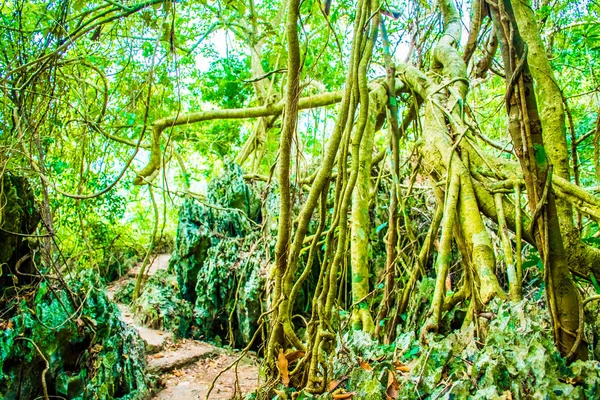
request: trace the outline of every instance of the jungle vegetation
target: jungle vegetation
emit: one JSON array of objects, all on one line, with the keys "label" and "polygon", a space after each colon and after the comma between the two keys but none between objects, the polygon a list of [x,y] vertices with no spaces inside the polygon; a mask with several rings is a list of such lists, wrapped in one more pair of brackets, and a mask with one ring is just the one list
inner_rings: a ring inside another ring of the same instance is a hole
[{"label": "jungle vegetation", "polygon": [[[139,398],[149,390],[142,347],[134,332],[125,328],[102,289],[139,261],[144,265],[135,283],[122,294],[152,325],[160,308],[161,327],[176,330],[181,337],[195,337],[257,352],[262,361],[261,383],[253,398],[599,398],[600,188],[600,4],[594,0],[323,0],[146,0],[4,0],[0,12],[0,397]],[[173,252],[167,275],[145,280],[143,271],[153,253]]]}]

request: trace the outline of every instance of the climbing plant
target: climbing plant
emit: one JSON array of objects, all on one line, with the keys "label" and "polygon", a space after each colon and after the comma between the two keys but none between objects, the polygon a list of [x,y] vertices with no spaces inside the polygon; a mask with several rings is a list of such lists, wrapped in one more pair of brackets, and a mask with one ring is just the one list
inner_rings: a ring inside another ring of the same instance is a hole
[{"label": "climbing plant", "polygon": [[[143,358],[96,367],[97,354],[120,354],[136,347],[134,336],[115,332],[120,321],[99,308],[112,308],[97,287],[120,276],[136,259],[143,263],[135,283],[118,295],[133,302],[140,321],[191,336],[259,351],[266,381],[254,394],[257,398],[323,396],[381,398],[472,396],[478,398],[543,395],[593,398],[598,392],[597,304],[600,274],[598,173],[600,155],[599,6],[593,1],[440,0],[432,3],[411,0],[307,1],[9,1],[0,5],[0,167],[1,289],[2,361],[21,356],[34,366],[26,374],[42,375],[31,394],[82,396],[99,384],[108,398],[144,391]],[[171,238],[175,240],[169,269],[146,281],[144,273],[152,254]],[[74,365],[49,356],[62,353],[74,345],[83,357]],[[65,330],[66,343],[55,344],[50,333],[56,325]],[[3,369],[5,394],[13,390]],[[51,324],[43,318],[60,305]]]}]

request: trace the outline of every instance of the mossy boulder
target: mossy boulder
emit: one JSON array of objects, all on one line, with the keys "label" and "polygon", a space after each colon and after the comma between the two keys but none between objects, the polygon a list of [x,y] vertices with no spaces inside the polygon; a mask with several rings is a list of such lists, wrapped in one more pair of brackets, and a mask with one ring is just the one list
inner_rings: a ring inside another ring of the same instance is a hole
[{"label": "mossy boulder", "polygon": [[179,289],[178,283],[175,275],[168,271],[164,270],[160,270],[154,275],[152,275],[144,285],[142,291],[139,296],[132,304],[132,309],[138,322],[153,329],[165,330],[174,332],[179,337],[185,337],[188,335],[192,321],[192,308],[190,303],[182,298]]},{"label": "mossy boulder", "polygon": [[118,310],[109,300],[92,275],[88,273],[68,282],[69,290],[59,285],[41,282],[36,290],[12,302],[12,316],[0,322],[3,328],[0,337],[0,398],[15,399],[27,399],[40,398],[43,394],[41,376],[46,367],[45,382],[50,396],[74,399],[139,399],[146,395],[150,384],[145,374],[146,362],[144,344],[137,332],[125,325],[120,319]]},{"label": "mossy boulder", "polygon": [[193,336],[206,339],[220,341],[227,338],[231,345],[242,346],[249,342],[257,327],[257,321],[262,309],[262,295],[266,265],[262,265],[270,258],[266,251],[272,252],[273,240],[268,239],[269,243],[265,244],[259,231],[259,227],[262,220],[260,197],[255,189],[245,182],[240,167],[232,163],[226,163],[224,174],[209,183],[206,201],[190,197],[185,200],[180,211],[175,250],[168,269],[176,275],[182,298],[192,305],[194,312]]}]

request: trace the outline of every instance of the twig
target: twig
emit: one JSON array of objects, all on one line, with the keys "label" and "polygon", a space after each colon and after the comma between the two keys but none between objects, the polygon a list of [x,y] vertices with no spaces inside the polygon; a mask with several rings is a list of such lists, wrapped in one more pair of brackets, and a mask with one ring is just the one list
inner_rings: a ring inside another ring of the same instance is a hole
[{"label": "twig", "polygon": [[210,400],[210,395],[215,386],[217,380],[226,372],[234,366],[236,366],[247,353],[261,330],[264,324],[264,320],[256,330],[253,336],[248,344],[242,351],[239,357],[237,358],[231,363],[226,367],[219,372],[212,381],[208,391],[205,398],[206,400]]}]

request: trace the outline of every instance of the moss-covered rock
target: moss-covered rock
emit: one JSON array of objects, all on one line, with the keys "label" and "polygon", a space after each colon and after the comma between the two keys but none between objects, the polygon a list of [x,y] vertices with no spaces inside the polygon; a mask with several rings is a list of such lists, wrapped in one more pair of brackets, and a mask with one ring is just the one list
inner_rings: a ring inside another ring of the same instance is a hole
[{"label": "moss-covered rock", "polygon": [[42,374],[46,367],[45,382],[49,395],[77,399],[140,399],[147,393],[149,385],[145,373],[146,364],[144,344],[135,331],[128,327],[120,320],[118,311],[90,273],[68,282],[71,294],[61,286],[42,282],[37,289],[12,303],[11,318],[1,321],[3,328],[0,338],[0,398],[29,399],[38,398],[43,395]]},{"label": "moss-covered rock", "polygon": [[229,340],[234,339],[232,345],[243,345],[248,344],[258,326],[257,321],[262,309],[262,294],[264,287],[266,268],[265,261],[266,257],[260,234],[256,232],[243,238],[232,238],[224,239],[210,249],[204,266],[198,275],[197,298],[194,308],[196,326],[200,335],[207,338],[213,338],[217,335],[227,336]]},{"label": "moss-covered rock", "polygon": [[159,270],[156,274],[150,277],[143,287],[142,291],[132,306],[135,317],[140,323],[154,329],[165,330],[174,332],[179,337],[186,337],[189,332],[192,321],[192,308],[189,302],[182,299],[176,277],[171,272],[164,270]]},{"label": "moss-covered rock", "polygon": [[175,251],[171,259],[169,268],[175,271],[177,277],[182,296],[187,301],[194,302],[196,298],[196,287],[198,271],[202,268],[208,250],[213,244],[213,238],[207,222],[211,217],[210,211],[193,199],[189,198],[184,201],[180,210]]},{"label": "moss-covered rock", "polygon": [[348,382],[348,390],[355,393],[354,397],[358,400],[380,400],[385,398],[385,387],[381,384],[376,371],[372,370],[366,370],[362,368],[356,368],[351,373]]},{"label": "moss-covered rock", "polygon": [[259,225],[262,219],[260,196],[244,181],[241,169],[236,164],[228,163],[224,173],[209,184],[206,202],[191,198],[185,200],[180,212],[175,250],[168,269],[176,275],[182,298],[192,303],[194,311],[193,336],[219,341],[225,338],[233,345],[244,345],[248,343],[257,328],[257,320],[261,312],[261,294],[264,289],[265,263],[269,258],[265,249],[271,253],[274,239],[265,244],[259,231]]},{"label": "moss-covered rock", "polygon": [[358,393],[354,398],[368,398],[366,393],[376,392],[377,382],[384,391],[381,398],[385,398],[386,373],[400,362],[410,371],[396,372],[399,388],[396,399],[594,399],[600,397],[600,363],[596,361],[578,361],[569,365],[560,355],[554,345],[548,317],[541,303],[525,300],[517,304],[494,301],[487,306],[497,315],[488,325],[485,338],[478,337],[480,330],[470,326],[447,335],[431,335],[427,344],[419,343],[417,332],[409,331],[399,334],[395,342],[390,345],[382,345],[361,331],[344,333],[338,340],[332,380],[340,380],[347,376],[351,377],[344,385],[344,390]]},{"label": "moss-covered rock", "polygon": [[207,202],[202,202],[193,198],[186,198],[180,210],[175,249],[169,266],[175,270],[183,298],[191,302],[195,302],[196,298],[197,276],[204,263],[209,249],[225,238],[243,237],[251,231],[260,218],[260,202],[258,197],[244,181],[241,169],[234,164],[229,164],[224,174],[210,183],[208,189]]},{"label": "moss-covered rock", "polygon": [[243,171],[237,164],[226,161],[224,165],[225,169],[221,175],[211,181],[208,188],[207,199],[209,203],[220,205],[227,208],[240,210],[250,220],[260,222],[261,216],[261,205],[260,196],[246,182],[243,177]]}]

